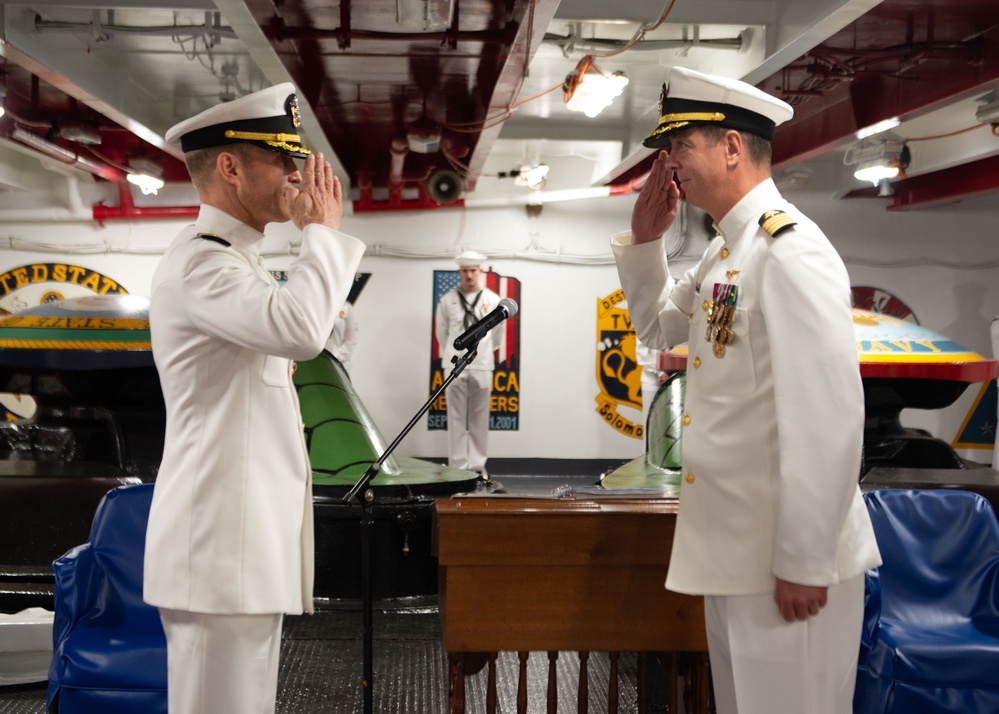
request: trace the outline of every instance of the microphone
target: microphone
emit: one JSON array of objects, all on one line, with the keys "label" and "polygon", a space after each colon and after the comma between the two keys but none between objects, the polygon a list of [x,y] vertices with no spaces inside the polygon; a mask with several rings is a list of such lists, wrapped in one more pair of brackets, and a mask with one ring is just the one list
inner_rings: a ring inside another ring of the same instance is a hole
[{"label": "microphone", "polygon": [[481,340],[489,331],[504,320],[515,315],[518,310],[517,302],[509,298],[502,298],[495,309],[470,327],[462,334],[454,340],[453,347],[457,350],[464,350]]}]

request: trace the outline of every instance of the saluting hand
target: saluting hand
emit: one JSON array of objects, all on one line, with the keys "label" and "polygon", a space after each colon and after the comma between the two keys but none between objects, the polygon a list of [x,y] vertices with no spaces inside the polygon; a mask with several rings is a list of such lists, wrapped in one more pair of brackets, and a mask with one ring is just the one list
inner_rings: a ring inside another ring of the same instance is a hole
[{"label": "saluting hand", "polygon": [[663,149],[655,159],[652,168],[633,210],[631,225],[634,243],[643,243],[657,240],[671,227],[677,215],[680,193],[679,188],[673,180],[673,171],[667,167],[668,153]]},{"label": "saluting hand", "polygon": [[302,182],[297,194],[290,201],[290,217],[295,226],[301,230],[308,224],[316,223],[335,229],[339,229],[343,216],[342,195],[342,188],[339,180],[333,173],[330,163],[324,160],[323,154],[309,154],[305,160]]}]

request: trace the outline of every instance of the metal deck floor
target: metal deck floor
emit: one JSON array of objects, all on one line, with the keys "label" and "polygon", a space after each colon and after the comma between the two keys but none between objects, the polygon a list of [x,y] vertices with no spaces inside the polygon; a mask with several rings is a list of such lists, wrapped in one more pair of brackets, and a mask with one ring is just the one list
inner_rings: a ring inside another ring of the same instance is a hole
[{"label": "metal deck floor", "polygon": [[[311,616],[285,617],[277,706],[277,714],[363,714],[363,637],[362,612],[355,610],[323,610]],[[441,637],[441,628],[436,606],[376,609],[373,619],[373,649],[372,710],[378,714],[444,714],[447,710],[447,661]],[[0,687],[0,714],[44,714],[46,684]],[[518,664],[516,653],[504,652],[497,657],[498,713],[509,714],[516,711]],[[567,651],[558,658],[558,711],[571,714],[577,711],[578,657]],[[545,653],[535,652],[530,655],[528,667],[529,712],[547,712],[548,659]],[[609,679],[609,662],[606,653],[592,653],[588,666],[590,712],[605,712]],[[636,655],[622,653],[618,665],[619,711],[624,714],[637,711]],[[474,714],[486,711],[486,669],[466,679],[467,713]],[[650,664],[650,712],[667,712],[666,677],[657,664]]]},{"label": "metal deck floor", "polygon": [[[363,714],[363,617],[359,602],[334,602],[312,615],[285,617],[280,665],[277,714]],[[372,697],[374,714],[443,714],[447,711],[448,667],[435,598],[377,603],[373,617],[373,660]],[[507,492],[546,496],[559,485],[592,485],[596,479],[593,471],[540,476],[516,474],[494,475]],[[46,684],[0,687],[0,714],[45,714]],[[497,659],[498,714],[515,713],[519,663],[515,652],[502,652]],[[578,656],[566,651],[557,658],[558,711],[577,714]],[[606,712],[610,662],[606,653],[592,653],[588,662],[589,713]],[[547,712],[548,657],[544,652],[533,652],[528,663],[529,713]],[[619,713],[630,714],[637,711],[637,657],[632,653],[622,653],[618,663]],[[466,711],[470,714],[486,712],[486,669],[466,678]],[[656,662],[649,662],[650,712],[667,712],[666,675]]]}]

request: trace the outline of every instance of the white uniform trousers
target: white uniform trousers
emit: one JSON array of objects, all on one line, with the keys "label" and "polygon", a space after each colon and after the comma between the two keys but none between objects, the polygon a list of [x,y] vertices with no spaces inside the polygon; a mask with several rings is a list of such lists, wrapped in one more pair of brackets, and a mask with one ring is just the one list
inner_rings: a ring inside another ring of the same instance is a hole
[{"label": "white uniform trousers", "polygon": [[283,615],[219,615],[195,613],[160,608],[160,614],[167,640],[168,671],[168,714],[275,714],[278,671]]},{"label": "white uniform trousers", "polygon": [[828,588],[827,604],[818,614],[803,621],[786,622],[779,613],[772,594],[743,596],[705,596],[705,618],[717,714],[850,714],[856,680],[864,601],[864,577],[860,576]]},{"label": "white uniform trousers", "polygon": [[446,390],[446,398],[448,421],[449,455],[448,466],[477,471],[483,471],[486,463],[489,428],[490,402],[493,373],[481,370],[466,370],[453,381]]}]

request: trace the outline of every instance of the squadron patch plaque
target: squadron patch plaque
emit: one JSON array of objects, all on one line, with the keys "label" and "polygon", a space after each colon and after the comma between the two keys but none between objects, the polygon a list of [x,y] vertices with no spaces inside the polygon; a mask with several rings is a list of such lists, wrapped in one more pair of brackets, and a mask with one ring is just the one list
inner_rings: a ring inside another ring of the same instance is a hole
[{"label": "squadron patch plaque", "polygon": [[642,368],[636,358],[636,338],[628,310],[621,306],[625,301],[624,290],[619,290],[597,301],[596,379],[601,391],[595,399],[598,405],[596,410],[607,424],[623,435],[638,439],[644,439],[644,426],[641,422],[635,423],[620,411],[621,406],[635,410],[641,418],[642,402]]}]

